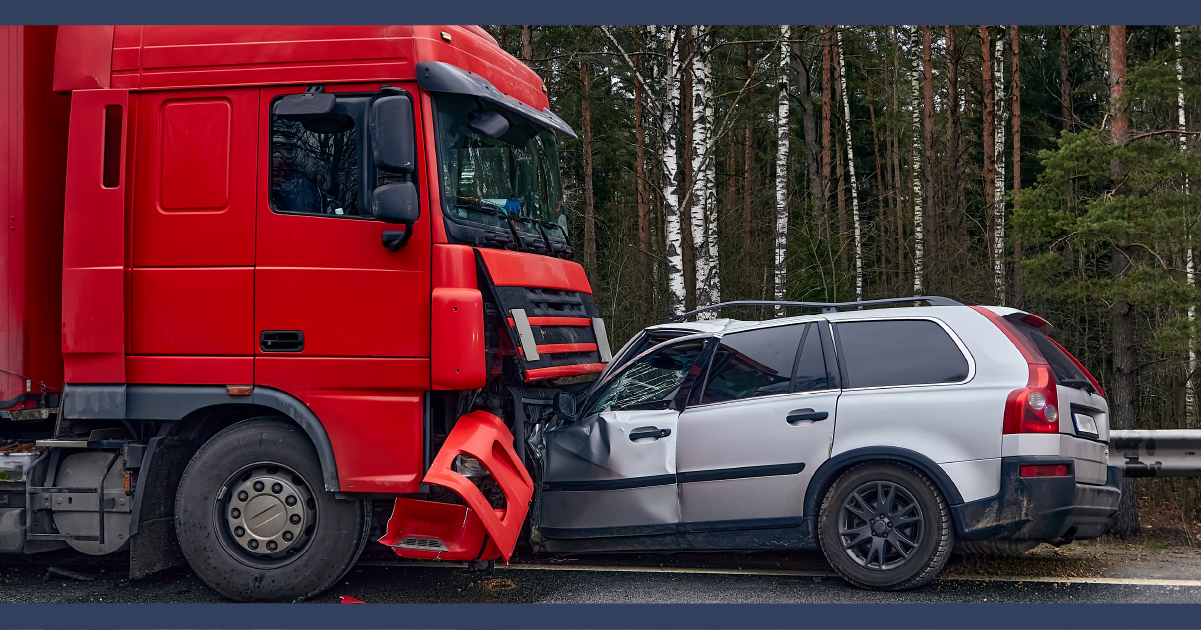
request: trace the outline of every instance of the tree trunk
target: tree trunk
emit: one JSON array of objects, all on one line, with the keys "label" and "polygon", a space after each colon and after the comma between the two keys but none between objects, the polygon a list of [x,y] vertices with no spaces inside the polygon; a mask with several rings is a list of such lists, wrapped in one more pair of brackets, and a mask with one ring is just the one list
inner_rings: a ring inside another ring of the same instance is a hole
[{"label": "tree trunk", "polygon": [[1072,89],[1069,76],[1070,50],[1070,27],[1062,24],[1059,28],[1060,34],[1060,53],[1059,58],[1061,112],[1063,131],[1071,131],[1074,116],[1072,106]]},{"label": "tree trunk", "polygon": [[[753,94],[748,100],[747,109],[749,114],[746,121],[744,145],[744,163],[742,217],[743,256],[742,265],[744,273],[745,293],[748,297],[757,297],[763,294],[755,288],[756,277],[754,273],[755,263],[758,258],[752,248],[752,234],[753,230],[752,211],[753,191],[755,187],[754,178],[753,126],[754,116],[754,102]],[[753,75],[753,56],[750,44],[744,44],[746,60],[746,78],[748,82]]]},{"label": "tree trunk", "polygon": [[995,209],[993,214],[994,220],[994,287],[997,303],[1003,306],[1006,301],[1004,269],[1005,202],[1004,198],[1005,184],[1005,125],[1007,116],[1005,108],[1005,91],[1003,61],[1003,37],[998,37],[995,43],[995,51],[992,60],[995,87],[994,91],[996,119],[994,129],[994,145],[993,150],[996,166],[994,182],[994,195]]},{"label": "tree trunk", "polygon": [[[780,50],[778,74],[779,86],[777,121],[777,151],[775,184],[776,192],[775,251],[775,280],[774,285],[775,299],[784,300],[786,293],[787,277],[788,209],[787,197],[788,191],[789,107],[787,84],[789,58],[787,42],[790,38],[790,26],[781,24],[779,34],[779,44]],[[777,314],[783,314],[783,308],[776,307]]]},{"label": "tree trunk", "polygon": [[858,199],[858,189],[852,145],[849,102],[849,93],[847,89],[846,70],[841,34],[839,30],[837,37],[841,90],[844,107],[844,119],[848,170],[850,182],[850,197],[852,204],[852,217],[855,252],[855,300],[863,300],[863,258],[860,219]]},{"label": "tree trunk", "polygon": [[[1118,294],[1111,309],[1113,334],[1114,382],[1110,399],[1111,425],[1113,429],[1126,430],[1134,428],[1133,399],[1134,395],[1134,309],[1124,295]],[[1126,30],[1124,25],[1109,26],[1111,106],[1112,114],[1111,130],[1113,142],[1119,145],[1126,143],[1129,135],[1126,107],[1122,100],[1126,78]],[[1139,524],[1136,488],[1132,478],[1124,478],[1122,494],[1112,532],[1124,536],[1139,532]],[[1130,249],[1116,244],[1111,247],[1111,271],[1115,282],[1122,282],[1130,267]],[[1121,165],[1115,161],[1112,175],[1114,183],[1122,181]]]},{"label": "tree trunk", "polygon": [[932,50],[932,30],[930,25],[922,26],[923,114],[923,142],[925,153],[923,176],[924,207],[930,223],[933,227],[930,231],[927,246],[933,250],[936,264],[940,253],[940,234],[945,224],[941,216],[941,212],[935,203],[934,173],[935,165],[934,131],[935,111],[933,85]]},{"label": "tree trunk", "polygon": [[892,161],[894,201],[894,219],[897,254],[898,289],[904,282],[904,270],[906,263],[906,239],[903,203],[901,197],[902,186],[901,182],[900,155],[900,144],[901,136],[899,115],[901,111],[899,105],[900,63],[900,49],[899,32],[897,28],[893,27],[892,47],[894,55],[892,88],[894,119],[892,134]]},{"label": "tree trunk", "polygon": [[[830,193],[829,186],[831,171],[831,141],[832,73],[831,52],[832,42],[830,26],[822,26],[822,91],[821,98],[822,108],[821,131],[820,197],[822,201],[820,206],[823,210],[827,207]],[[828,215],[823,215],[823,219],[828,222]]]},{"label": "tree trunk", "polygon": [[[1178,128],[1181,133],[1179,143],[1181,153],[1187,150],[1187,131],[1185,109],[1182,43],[1181,27],[1175,26],[1175,53],[1178,90],[1177,95]],[[1187,428],[1194,428],[1196,423],[1196,409],[1193,376],[1197,366],[1197,357],[1193,345],[1194,340],[1190,332],[1186,384],[1185,411]],[[1186,266],[1186,282],[1191,287],[1194,283],[1194,273],[1193,246],[1191,236],[1191,222],[1186,220],[1185,228],[1186,248],[1185,262]],[[1196,320],[1196,308],[1190,304],[1186,314],[1191,325]],[[1188,175],[1184,176],[1183,191],[1187,196],[1190,192]]]},{"label": "tree trunk", "polygon": [[821,196],[822,189],[818,164],[819,158],[819,148],[815,116],[813,107],[808,63],[803,58],[802,42],[798,41],[792,42],[793,62],[796,69],[797,83],[795,90],[801,105],[802,115],[802,126],[805,138],[806,160],[810,199],[819,216],[824,215],[825,198]]},{"label": "tree trunk", "polygon": [[955,27],[946,25],[946,67],[948,98],[947,139],[947,154],[949,210],[947,214],[948,229],[955,246],[956,259],[962,266],[966,265],[967,237],[965,229],[965,209],[963,171],[961,150],[960,97],[958,67],[960,59],[956,45]]},{"label": "tree trunk", "polygon": [[[924,290],[923,278],[924,274],[924,223],[923,206],[924,198],[922,176],[922,156],[921,145],[922,135],[919,131],[921,124],[920,116],[921,104],[919,100],[921,92],[920,79],[922,72],[920,57],[915,57],[911,74],[912,99],[911,104],[913,131],[913,140],[911,157],[913,220],[914,231],[913,290],[915,295],[921,295]],[[920,47],[918,32],[915,27],[910,37],[915,51]]]},{"label": "tree trunk", "polygon": [[[845,199],[845,170],[842,152],[835,148],[835,172],[837,184],[835,190],[837,214],[837,221],[840,267],[835,277],[838,285],[849,269],[848,258],[848,240],[847,219]],[[837,58],[841,56],[841,52],[835,44],[832,48],[833,76],[832,85],[834,90],[832,107],[836,107],[836,103],[843,100],[842,89],[842,77]],[[837,132],[832,137],[833,143],[838,144]]]},{"label": "tree trunk", "polygon": [[[992,75],[992,44],[988,26],[980,26],[982,86],[982,131],[981,138],[983,158],[983,189],[987,219],[990,225],[996,225],[995,210],[996,205],[995,176],[995,147],[991,144],[994,140],[995,105],[994,98],[994,83]],[[990,249],[989,261],[995,270],[1000,264],[996,257],[995,243]]]},{"label": "tree trunk", "polygon": [[[1020,95],[1021,91],[1019,53],[1019,34],[1017,25],[1011,25],[1009,30],[1012,60],[1012,92],[1011,109],[1013,117],[1012,130],[1013,154],[1013,173],[1012,177],[1014,196],[1013,208],[1015,216],[1020,208],[1021,178],[1021,110]],[[1023,300],[1023,287],[1021,278],[1022,244],[1018,234],[1012,236],[1013,244],[1013,264],[1012,279],[1015,307],[1020,306]]]},{"label": "tree trunk", "polygon": [[[647,175],[645,167],[646,141],[646,132],[644,120],[643,89],[641,80],[635,80],[634,118],[635,124],[636,152],[635,158],[636,196],[639,248],[645,258],[650,252],[649,200],[647,186]],[[647,274],[643,273],[641,279],[642,296],[645,304],[649,304],[651,299],[650,286],[647,278]],[[641,63],[642,55],[638,55],[634,61],[636,74],[641,77]],[[639,26],[632,27],[635,46],[639,47]]]},{"label": "tree trunk", "polygon": [[[887,193],[885,184],[881,176],[881,163],[879,149],[879,141],[876,118],[873,104],[869,103],[869,113],[872,127],[873,149],[873,155],[876,169],[875,178],[878,186],[877,197],[877,216],[882,218],[886,216],[885,198]],[[878,247],[878,266],[881,271],[888,267],[887,250],[881,242]],[[883,241],[883,230],[884,226],[882,223],[880,236]],[[868,96],[870,101],[870,91]]]},{"label": "tree trunk", "polygon": [[528,66],[532,60],[532,25],[524,25],[522,28],[522,57]]},{"label": "tree trunk", "polygon": [[581,62],[581,71],[582,90],[581,97],[581,146],[583,155],[585,216],[584,235],[584,263],[588,276],[594,284],[597,280],[595,221],[595,212],[593,194],[591,115],[590,110],[590,70],[587,62]]},{"label": "tree trunk", "polygon": [[685,309],[685,291],[682,254],[683,247],[676,181],[677,173],[677,154],[676,137],[673,133],[681,103],[680,87],[677,79],[680,63],[679,47],[676,38],[678,26],[666,26],[667,71],[662,80],[666,82],[666,100],[661,121],[660,153],[662,170],[662,190],[665,233],[665,257],[667,261],[669,310],[673,316],[683,313]]},{"label": "tree trunk", "polygon": [[693,108],[693,75],[690,61],[693,53],[692,40],[692,28],[684,25],[680,43],[683,47],[681,53],[682,95],[682,143],[681,156],[683,176],[680,186],[682,198],[680,203],[682,222],[683,255],[682,260],[686,287],[685,308],[689,310],[696,308],[697,302],[696,250],[697,244],[693,238],[697,220],[693,209],[696,201],[692,193],[696,175],[693,169],[692,159],[696,152],[694,143],[695,123]]},{"label": "tree trunk", "polygon": [[[690,221],[695,260],[696,307],[703,307],[714,303],[711,297],[713,281],[711,275],[715,250],[715,238],[711,243],[707,235],[711,214],[714,210],[710,202],[713,197],[711,118],[713,114],[710,52],[709,39],[702,26],[696,26],[693,34],[692,77],[692,138],[691,171],[692,177]],[[716,313],[704,313],[701,318],[714,318]]]}]

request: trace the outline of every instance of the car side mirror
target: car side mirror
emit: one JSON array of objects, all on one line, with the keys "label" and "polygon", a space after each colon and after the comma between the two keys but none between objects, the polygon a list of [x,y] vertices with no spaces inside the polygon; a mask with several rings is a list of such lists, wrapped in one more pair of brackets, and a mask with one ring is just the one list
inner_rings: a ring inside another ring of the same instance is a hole
[{"label": "car side mirror", "polygon": [[414,119],[412,103],[408,96],[397,95],[379,98],[372,104],[370,122],[373,157],[376,167],[388,173],[401,174],[410,174],[415,172],[415,144]]},{"label": "car side mirror", "polygon": [[376,188],[371,194],[371,210],[375,219],[384,222],[405,225],[404,233],[388,231],[383,233],[383,243],[391,251],[396,251],[411,238],[413,226],[420,217],[419,197],[414,182],[405,181],[387,183]]},{"label": "car side mirror", "polygon": [[568,422],[575,421],[577,413],[575,396],[565,392],[560,392],[555,395],[553,403],[554,414],[563,421]]}]

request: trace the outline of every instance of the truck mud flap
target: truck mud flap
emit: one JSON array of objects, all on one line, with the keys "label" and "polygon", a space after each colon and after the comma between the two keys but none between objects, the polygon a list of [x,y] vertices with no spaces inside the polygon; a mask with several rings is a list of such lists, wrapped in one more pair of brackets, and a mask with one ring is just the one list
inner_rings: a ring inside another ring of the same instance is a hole
[{"label": "truck mud flap", "polygon": [[[393,548],[396,554],[406,558],[460,560],[503,558],[508,563],[521,531],[533,493],[533,482],[514,450],[513,437],[500,418],[484,411],[475,411],[460,418],[437,455],[423,480],[425,484],[442,486],[456,493],[467,505],[456,505],[398,497],[385,534],[378,541]],[[452,462],[461,454],[477,459],[491,475],[505,497],[506,509],[494,509],[472,481],[452,469]]]}]

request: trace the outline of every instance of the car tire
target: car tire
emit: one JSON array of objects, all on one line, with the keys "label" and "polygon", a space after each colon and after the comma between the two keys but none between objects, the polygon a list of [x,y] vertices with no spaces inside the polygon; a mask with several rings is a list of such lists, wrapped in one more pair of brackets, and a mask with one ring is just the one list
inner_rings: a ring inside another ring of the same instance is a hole
[{"label": "car tire", "polygon": [[935,578],[946,564],[951,554],[954,541],[954,528],[948,504],[939,489],[926,475],[907,465],[894,462],[877,462],[858,465],[843,473],[827,491],[819,513],[818,538],[825,557],[839,575],[855,586],[875,590],[904,590],[920,587]]},{"label": "car tire", "polygon": [[210,588],[235,601],[290,601],[314,597],[329,588],[350,570],[368,541],[371,524],[370,501],[338,499],[324,489],[322,472],[315,447],[299,426],[277,418],[255,418],[224,428],[198,450],[183,473],[177,492],[175,510],[176,529],[183,554],[194,571]]}]

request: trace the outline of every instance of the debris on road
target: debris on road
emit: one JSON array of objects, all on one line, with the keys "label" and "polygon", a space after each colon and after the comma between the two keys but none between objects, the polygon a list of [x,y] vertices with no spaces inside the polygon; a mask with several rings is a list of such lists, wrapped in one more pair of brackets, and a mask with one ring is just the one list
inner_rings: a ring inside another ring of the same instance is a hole
[{"label": "debris on road", "polygon": [[57,567],[49,567],[46,574],[43,579],[43,582],[50,581],[53,576],[61,577],[88,582],[95,581],[97,577],[87,574],[68,570]]},{"label": "debris on road", "polygon": [[353,597],[347,596],[339,596],[339,604],[364,604],[365,602]]}]

